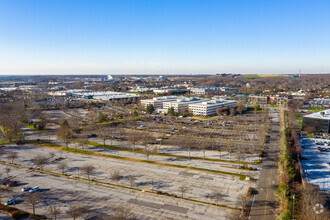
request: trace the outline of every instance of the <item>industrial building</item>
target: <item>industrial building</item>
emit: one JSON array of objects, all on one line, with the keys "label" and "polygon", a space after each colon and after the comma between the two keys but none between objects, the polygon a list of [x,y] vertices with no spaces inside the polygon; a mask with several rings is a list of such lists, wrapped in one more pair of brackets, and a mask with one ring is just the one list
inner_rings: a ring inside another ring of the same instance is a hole
[{"label": "industrial building", "polygon": [[141,99],[141,104],[144,108],[145,107],[148,105],[153,105],[155,109],[156,108],[163,108],[163,103],[169,101],[174,101],[179,98],[175,96],[166,96],[162,97],[156,97],[152,99],[142,100]]},{"label": "industrial building", "polygon": [[303,116],[302,127],[303,129],[310,128],[320,131],[330,133],[330,109],[328,109],[323,111],[322,111]]},{"label": "industrial building", "polygon": [[193,115],[204,116],[211,116],[216,114],[216,109],[222,108],[225,107],[233,108],[237,103],[237,101],[227,100],[220,99],[218,100],[214,100],[199,102],[200,103],[189,104],[189,112],[193,114]]},{"label": "industrial building", "polygon": [[187,92],[187,89],[153,89],[153,93],[158,94],[179,94],[179,93],[181,94]]},{"label": "industrial building", "polygon": [[209,99],[202,99],[198,97],[194,97],[188,98],[189,97],[185,97],[181,98],[178,98],[174,101],[168,101],[163,103],[163,109],[168,110],[169,108],[173,108],[174,110],[174,112],[180,113],[184,113],[189,111],[189,104],[198,103],[202,102],[209,101]]},{"label": "industrial building", "polygon": [[218,91],[225,92],[236,92],[239,90],[236,88],[220,87],[192,87],[194,88],[190,88],[191,93],[195,94],[196,95],[206,95],[212,92]]},{"label": "industrial building", "polygon": [[132,99],[136,99],[140,97],[139,95],[127,93],[113,92],[109,91],[106,91],[102,92],[74,92],[70,94],[74,97],[90,99],[93,99],[105,101],[127,100]]}]

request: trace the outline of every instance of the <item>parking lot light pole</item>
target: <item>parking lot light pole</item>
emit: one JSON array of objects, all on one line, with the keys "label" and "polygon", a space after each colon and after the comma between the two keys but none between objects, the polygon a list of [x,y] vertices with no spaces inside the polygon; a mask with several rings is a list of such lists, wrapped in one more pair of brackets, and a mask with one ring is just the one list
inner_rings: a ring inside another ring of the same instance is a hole
[{"label": "parking lot light pole", "polygon": [[295,207],[295,195],[293,195],[293,217],[294,215],[295,209],[294,205]]}]

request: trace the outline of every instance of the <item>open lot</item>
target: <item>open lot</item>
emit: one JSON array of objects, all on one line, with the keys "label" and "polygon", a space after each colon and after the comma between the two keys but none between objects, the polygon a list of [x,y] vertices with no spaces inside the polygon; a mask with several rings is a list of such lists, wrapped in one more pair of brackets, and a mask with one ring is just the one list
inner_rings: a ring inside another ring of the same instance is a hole
[{"label": "open lot", "polygon": [[[45,167],[44,169],[55,172],[61,173],[57,165],[64,162],[68,165],[66,174],[74,176],[82,176],[87,179],[87,175],[82,170],[83,165],[92,164],[96,168],[91,177],[95,180],[117,184],[116,181],[111,180],[111,176],[114,171],[120,171],[120,176],[119,185],[130,186],[129,178],[132,176],[135,178],[134,187],[142,189],[148,186],[154,191],[162,191],[162,192],[181,196],[180,186],[185,185],[187,188],[184,197],[201,201],[216,203],[215,198],[211,195],[215,192],[221,193],[221,200],[219,204],[231,207],[236,207],[239,196],[246,193],[249,186],[253,186],[255,184],[245,181],[241,181],[235,176],[215,174],[212,173],[185,169],[173,167],[161,166],[145,163],[139,163],[131,161],[126,161],[109,158],[102,158],[95,156],[81,155],[79,154],[28,145],[18,146],[13,145],[6,147],[6,151],[14,151],[18,153],[18,159],[14,162],[25,167],[32,167],[33,159],[38,155],[48,156],[52,153],[55,155]],[[62,157],[64,159],[55,160]]]},{"label": "open lot", "polygon": [[[231,210],[214,206],[207,205],[170,197],[147,193],[143,193],[139,191],[129,190],[116,187],[112,187],[95,184],[89,182],[76,180],[65,177],[60,177],[41,173],[28,170],[24,168],[12,168],[11,175],[16,176],[15,179],[20,182],[20,186],[14,187],[14,191],[5,195],[6,198],[12,198],[14,195],[17,200],[16,207],[25,210],[32,211],[26,200],[27,192],[20,192],[21,188],[28,185],[32,186],[39,185],[42,198],[42,202],[36,206],[36,213],[50,216],[47,211],[47,207],[52,204],[56,204],[60,206],[62,211],[58,219],[71,219],[64,214],[70,205],[75,204],[89,208],[88,216],[91,217],[102,213],[111,215],[114,209],[118,207],[129,207],[138,219],[200,219],[204,218],[215,219],[223,219],[230,214]],[[4,169],[5,165],[0,164],[1,169]]]}]

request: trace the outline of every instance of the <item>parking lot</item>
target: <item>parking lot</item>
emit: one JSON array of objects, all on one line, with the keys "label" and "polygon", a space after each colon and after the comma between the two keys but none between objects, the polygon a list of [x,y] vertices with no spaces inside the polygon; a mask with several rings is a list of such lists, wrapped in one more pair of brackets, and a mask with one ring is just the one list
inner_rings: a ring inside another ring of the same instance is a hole
[{"label": "parking lot", "polygon": [[[47,207],[52,204],[56,204],[60,206],[62,211],[58,219],[70,219],[65,214],[65,212],[71,204],[78,204],[89,209],[88,216],[90,217],[102,213],[110,215],[116,207],[122,206],[129,207],[138,219],[201,219],[205,218],[216,219],[223,219],[230,214],[231,210],[224,208],[202,204],[171,197],[131,190],[91,183],[86,181],[75,180],[67,177],[60,177],[42,173],[31,171],[25,168],[16,168],[12,167],[11,175],[16,176],[15,179],[19,181],[19,186],[13,187],[13,192],[5,195],[6,199],[14,197],[18,200],[15,207],[32,212],[31,208],[27,210],[28,204],[26,200],[26,196],[30,192],[21,192],[21,188],[28,185],[33,186],[39,186],[42,197],[42,202],[36,206],[36,214],[41,214],[48,215]],[[4,169],[6,165],[0,164],[1,169]]]},{"label": "parking lot", "polygon": [[[151,186],[154,191],[160,191],[181,196],[180,187],[185,184],[188,188],[184,195],[187,198],[214,203],[216,202],[212,195],[216,191],[220,192],[223,196],[219,204],[232,207],[236,207],[237,200],[241,194],[245,194],[249,186],[255,185],[249,182],[239,180],[237,176],[216,174],[194,170],[188,170],[181,168],[162,166],[145,163],[139,163],[131,161],[113,159],[111,158],[102,158],[95,156],[82,155],[73,153],[55,150],[47,148],[42,148],[29,145],[17,146],[13,145],[7,147],[6,150],[18,152],[18,158],[14,163],[21,164],[25,167],[33,167],[32,160],[36,155],[43,155],[47,156],[51,153],[55,154],[48,164],[44,166],[46,170],[53,171],[59,173],[61,172],[58,167],[58,163],[65,162],[68,166],[67,175],[88,177],[82,171],[82,167],[87,164],[92,164],[95,168],[91,178],[104,182],[117,183],[111,180],[111,174],[117,170],[120,172],[120,178],[119,185],[130,186],[129,176],[135,176],[134,187],[141,189],[147,186]],[[58,158],[64,158],[59,161]]]},{"label": "parking lot", "polygon": [[302,154],[301,162],[303,169],[303,174],[304,178],[306,178],[308,182],[318,185],[322,191],[323,190],[330,191],[330,175],[329,177],[330,169],[330,147],[328,146],[329,140],[310,138],[301,138],[300,140],[303,147]]}]

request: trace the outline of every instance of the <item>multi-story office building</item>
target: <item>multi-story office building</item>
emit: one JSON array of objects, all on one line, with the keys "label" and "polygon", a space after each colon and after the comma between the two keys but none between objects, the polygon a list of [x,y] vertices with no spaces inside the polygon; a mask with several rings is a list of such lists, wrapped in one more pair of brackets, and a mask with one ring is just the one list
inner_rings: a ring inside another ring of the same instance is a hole
[{"label": "multi-story office building", "polygon": [[222,108],[225,107],[233,108],[237,103],[237,101],[227,100],[219,100],[221,99],[217,100],[205,101],[199,103],[189,104],[189,112],[193,114],[194,115],[204,116],[208,116],[215,115],[216,113],[216,109]]},{"label": "multi-story office building", "polygon": [[193,97],[191,98],[178,98],[174,101],[168,101],[163,103],[163,109],[167,110],[172,107],[173,107],[174,111],[178,113],[183,113],[188,112],[189,108],[189,104],[198,103],[205,101],[209,101],[209,99],[201,99],[198,97]]},{"label": "multi-story office building", "polygon": [[174,96],[166,96],[162,97],[156,97],[152,99],[142,100],[141,101],[141,105],[145,107],[150,104],[154,106],[154,108],[163,108],[163,103],[166,102],[170,101],[174,101],[178,99],[178,97]]}]

